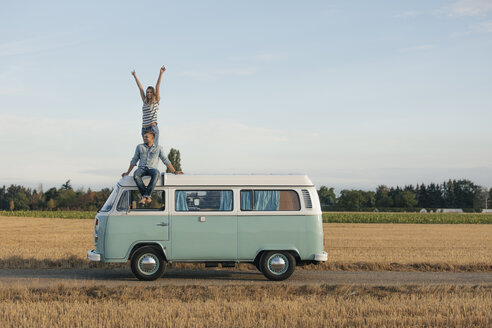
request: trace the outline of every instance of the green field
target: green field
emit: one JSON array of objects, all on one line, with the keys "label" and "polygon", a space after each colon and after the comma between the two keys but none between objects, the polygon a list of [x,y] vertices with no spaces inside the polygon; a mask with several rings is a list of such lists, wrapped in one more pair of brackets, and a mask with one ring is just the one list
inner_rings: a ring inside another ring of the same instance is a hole
[{"label": "green field", "polygon": [[96,212],[90,211],[0,211],[0,216],[8,216],[27,217],[50,218],[78,219],[94,219]]},{"label": "green field", "polygon": [[492,214],[470,213],[389,213],[357,212],[323,212],[323,222],[326,223],[401,223],[434,224],[492,224]]},{"label": "green field", "polygon": [[[468,213],[387,213],[381,212],[377,213],[369,212],[323,212],[323,223],[405,223],[428,224],[492,224],[492,214]],[[96,212],[88,211],[0,211],[0,216],[36,217],[43,218],[87,219],[94,219]]]}]

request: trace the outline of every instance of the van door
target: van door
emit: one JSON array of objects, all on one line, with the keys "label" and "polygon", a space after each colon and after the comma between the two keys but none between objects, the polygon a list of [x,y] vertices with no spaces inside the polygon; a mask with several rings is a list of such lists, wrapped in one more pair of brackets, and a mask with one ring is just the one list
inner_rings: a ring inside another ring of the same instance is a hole
[{"label": "van door", "polygon": [[231,261],[237,259],[237,217],[233,210],[233,190],[175,190],[171,219],[171,256],[173,260],[187,260],[191,261],[210,260],[218,260]]},{"label": "van door", "polygon": [[161,244],[169,239],[169,213],[166,209],[166,193],[162,190],[156,190],[151,194],[152,203],[144,205],[139,204],[140,196],[138,190],[125,190],[121,196],[116,209],[108,218],[106,229],[105,242],[105,258],[112,259],[124,259],[134,244],[138,242],[158,242]]}]

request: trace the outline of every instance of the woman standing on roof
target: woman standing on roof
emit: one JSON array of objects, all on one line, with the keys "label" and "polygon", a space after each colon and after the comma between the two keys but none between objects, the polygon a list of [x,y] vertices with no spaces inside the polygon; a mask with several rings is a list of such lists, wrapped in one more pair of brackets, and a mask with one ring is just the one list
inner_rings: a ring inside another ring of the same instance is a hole
[{"label": "woman standing on roof", "polygon": [[142,111],[142,129],[141,133],[143,138],[145,133],[149,131],[153,131],[155,135],[154,142],[157,146],[159,139],[159,129],[157,125],[157,115],[159,107],[160,97],[160,85],[162,76],[165,71],[165,66],[161,66],[159,76],[155,88],[151,86],[147,87],[145,94],[141,84],[136,75],[135,69],[131,72],[134,77],[140,92],[141,97],[143,102]]}]

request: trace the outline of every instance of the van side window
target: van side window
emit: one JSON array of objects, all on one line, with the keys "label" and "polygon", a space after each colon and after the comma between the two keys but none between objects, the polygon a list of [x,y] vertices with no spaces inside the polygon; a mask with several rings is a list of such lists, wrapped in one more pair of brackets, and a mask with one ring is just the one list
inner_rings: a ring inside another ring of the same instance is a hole
[{"label": "van side window", "polygon": [[128,200],[129,195],[129,191],[124,191],[121,196],[117,206],[117,211],[121,211],[123,212],[128,210],[129,198]]},{"label": "van side window", "polygon": [[233,211],[233,194],[232,190],[177,190],[175,194],[176,202],[175,208],[177,212],[200,211]]},{"label": "van side window", "polygon": [[292,190],[241,190],[240,196],[241,202],[241,211],[300,211],[300,204],[299,197],[296,191]]},{"label": "van side window", "polygon": [[151,195],[152,203],[143,205],[139,203],[141,198],[140,192],[137,190],[130,190],[130,210],[133,211],[147,211],[145,210],[161,211],[165,210],[165,191],[159,190],[154,190]]}]

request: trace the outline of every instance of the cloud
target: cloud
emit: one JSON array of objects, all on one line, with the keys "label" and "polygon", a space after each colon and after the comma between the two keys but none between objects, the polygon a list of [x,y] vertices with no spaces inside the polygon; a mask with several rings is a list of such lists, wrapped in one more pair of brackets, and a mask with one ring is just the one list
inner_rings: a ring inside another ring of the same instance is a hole
[{"label": "cloud", "polygon": [[201,80],[216,80],[223,77],[230,76],[239,77],[243,77],[250,76],[255,74],[257,70],[256,68],[234,68],[230,69],[224,69],[203,71],[189,70],[181,72],[181,75],[186,76],[192,77]]},{"label": "cloud", "polygon": [[11,64],[4,70],[0,72],[0,96],[25,95],[27,91],[26,87],[21,78],[27,70],[27,64]]},{"label": "cloud", "polygon": [[468,30],[461,32],[454,32],[451,36],[456,37],[485,33],[492,33],[492,21],[485,21],[480,23],[471,25],[468,29]]},{"label": "cloud", "polygon": [[475,25],[472,27],[475,32],[478,33],[492,33],[492,21],[486,21]]},{"label": "cloud", "polygon": [[253,57],[253,58],[258,60],[261,61],[271,61],[279,59],[285,56],[281,55],[283,54],[265,53],[264,54],[260,54]]},{"label": "cloud", "polygon": [[396,14],[392,17],[397,18],[415,17],[418,16],[425,14],[425,12],[421,11],[406,11],[406,12],[398,14]]},{"label": "cloud", "polygon": [[55,49],[72,46],[81,42],[73,40],[62,40],[58,37],[54,37],[46,38],[42,37],[40,38],[36,38],[20,40],[13,41],[0,44],[0,57],[7,56],[14,56],[38,53],[50,50]]},{"label": "cloud", "polygon": [[448,16],[472,16],[485,15],[492,11],[492,1],[488,0],[460,0],[447,8]]},{"label": "cloud", "polygon": [[436,48],[436,45],[430,44],[423,44],[425,45],[420,45],[404,48],[398,49],[399,52],[404,53],[415,52],[424,51]]},{"label": "cloud", "polygon": [[264,62],[268,62],[280,60],[284,59],[288,56],[284,53],[271,53],[265,52],[263,53],[259,53],[254,55],[242,56],[234,56],[229,58],[230,60],[237,61],[249,61]]}]

